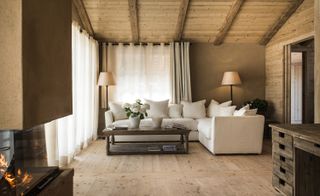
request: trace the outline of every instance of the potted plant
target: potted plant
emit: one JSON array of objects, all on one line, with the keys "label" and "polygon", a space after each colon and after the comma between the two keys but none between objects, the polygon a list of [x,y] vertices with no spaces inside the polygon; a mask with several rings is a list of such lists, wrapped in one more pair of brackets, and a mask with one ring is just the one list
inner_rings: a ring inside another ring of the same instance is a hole
[{"label": "potted plant", "polygon": [[268,108],[268,102],[265,100],[259,99],[258,98],[254,99],[255,100],[245,102],[244,105],[250,104],[249,105],[251,110],[252,109],[256,109],[257,107],[257,113],[265,116]]},{"label": "potted plant", "polygon": [[140,124],[140,120],[145,118],[148,115],[146,111],[151,108],[149,104],[142,104],[141,100],[139,99],[137,99],[135,103],[131,104],[127,103],[124,104],[123,107],[126,113],[129,118],[130,126],[130,128],[138,128]]}]

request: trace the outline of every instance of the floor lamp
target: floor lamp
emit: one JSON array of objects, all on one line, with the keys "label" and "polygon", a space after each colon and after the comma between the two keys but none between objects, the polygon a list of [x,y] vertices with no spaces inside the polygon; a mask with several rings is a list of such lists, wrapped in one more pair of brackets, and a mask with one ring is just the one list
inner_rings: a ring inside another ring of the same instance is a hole
[{"label": "floor lamp", "polygon": [[100,72],[98,80],[98,85],[101,86],[105,86],[106,88],[106,98],[105,100],[106,108],[108,108],[108,86],[113,85],[115,85],[115,81],[112,73],[110,72]]},{"label": "floor lamp", "polygon": [[239,85],[241,84],[241,80],[239,75],[238,72],[230,71],[224,73],[222,81],[222,85],[229,85],[230,87],[230,97],[232,102],[233,100],[233,96],[232,87],[235,85]]}]

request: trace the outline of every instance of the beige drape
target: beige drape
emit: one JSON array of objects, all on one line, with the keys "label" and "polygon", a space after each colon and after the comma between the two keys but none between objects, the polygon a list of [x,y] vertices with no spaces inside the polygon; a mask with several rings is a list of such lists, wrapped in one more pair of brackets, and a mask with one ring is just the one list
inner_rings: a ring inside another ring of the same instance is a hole
[{"label": "beige drape", "polygon": [[182,42],[178,43],[172,43],[170,44],[171,52],[171,73],[172,77],[171,80],[172,100],[171,98],[172,103],[181,103],[179,102],[183,100],[186,101],[190,101],[192,100],[191,89],[190,68],[189,55],[189,49],[190,43],[188,42]]}]

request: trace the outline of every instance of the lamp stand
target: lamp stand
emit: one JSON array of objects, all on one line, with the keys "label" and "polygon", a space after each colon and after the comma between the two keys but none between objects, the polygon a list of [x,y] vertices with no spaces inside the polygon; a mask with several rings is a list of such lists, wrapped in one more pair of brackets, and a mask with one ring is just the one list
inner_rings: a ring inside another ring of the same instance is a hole
[{"label": "lamp stand", "polygon": [[108,89],[108,85],[106,85],[106,109],[108,110],[109,109],[108,100],[108,94],[109,96]]},{"label": "lamp stand", "polygon": [[230,85],[230,96],[232,103],[233,101],[233,88],[232,90],[233,85]]}]

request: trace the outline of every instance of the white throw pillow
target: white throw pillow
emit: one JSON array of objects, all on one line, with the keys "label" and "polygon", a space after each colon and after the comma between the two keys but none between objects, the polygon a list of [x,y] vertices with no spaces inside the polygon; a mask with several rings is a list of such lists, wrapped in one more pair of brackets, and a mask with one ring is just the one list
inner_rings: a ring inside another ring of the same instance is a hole
[{"label": "white throw pillow", "polygon": [[247,105],[246,105],[240,109],[235,111],[234,114],[234,116],[244,116],[246,112],[246,111],[250,110],[250,107],[248,103]]},{"label": "white throw pillow", "polygon": [[122,107],[122,104],[120,103],[113,102],[109,102],[109,107],[113,115],[115,121],[120,120],[126,119],[128,118],[125,111]]},{"label": "white throw pillow", "polygon": [[218,106],[220,107],[219,110],[220,110],[218,115],[216,116],[233,116],[234,112],[235,112],[236,106],[230,106],[224,107]]},{"label": "white throw pillow", "polygon": [[148,117],[153,118],[167,118],[168,116],[169,110],[168,106],[169,100],[159,101],[154,101],[145,99],[145,103],[149,104],[151,109],[147,110]]},{"label": "white throw pillow", "polygon": [[207,114],[208,118],[209,117],[219,116],[220,112],[220,108],[222,107],[226,107],[231,106],[232,102],[233,101],[230,101],[224,102],[220,104],[216,101],[212,99],[208,107]]},{"label": "white throw pillow", "polygon": [[232,101],[230,101],[232,100],[228,101],[218,104],[223,107],[231,106],[232,105]]},{"label": "white throw pillow", "polygon": [[205,118],[206,114],[205,104],[206,100],[200,100],[202,101],[192,102],[181,101],[181,103],[183,106],[183,117],[186,118],[195,118],[193,119]]},{"label": "white throw pillow", "polygon": [[169,105],[169,117],[172,118],[182,118],[182,110],[183,106],[180,104],[173,104]]}]

